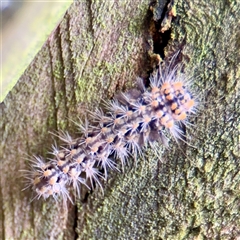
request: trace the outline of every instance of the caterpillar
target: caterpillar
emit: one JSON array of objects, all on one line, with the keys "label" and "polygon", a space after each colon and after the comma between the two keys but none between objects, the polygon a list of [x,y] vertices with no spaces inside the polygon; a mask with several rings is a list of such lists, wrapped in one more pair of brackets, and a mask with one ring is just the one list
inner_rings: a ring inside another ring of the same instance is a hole
[{"label": "caterpillar", "polygon": [[160,141],[166,146],[168,145],[168,139],[165,133],[167,131],[177,140],[179,139],[184,140],[184,134],[181,128],[181,124],[187,125],[189,116],[196,113],[196,109],[197,105],[196,96],[191,89],[191,82],[183,75],[178,75],[179,64],[172,68],[171,64],[164,70],[160,65],[156,73],[149,77],[150,87],[146,89],[141,78],[138,82],[138,87],[130,90],[125,93],[121,93],[112,100],[104,103],[106,112],[99,108],[94,112],[90,112],[93,124],[91,126],[87,120],[84,124],[77,124],[82,134],[78,139],[74,139],[67,133],[62,132],[57,136],[67,145],[60,148],[53,146],[52,152],[53,158],[47,162],[41,157],[35,156],[31,163],[31,170],[27,172],[26,178],[28,183],[26,188],[32,187],[36,195],[33,199],[42,197],[45,199],[51,196],[55,199],[62,195],[63,200],[71,199],[68,188],[69,185],[72,185],[77,195],[79,195],[81,186],[84,185],[90,189],[97,183],[102,189],[100,178],[107,180],[107,173],[108,169],[119,170],[114,159],[120,159],[123,168],[126,163],[126,159],[132,156],[136,158],[142,155],[143,147],[153,142]]}]

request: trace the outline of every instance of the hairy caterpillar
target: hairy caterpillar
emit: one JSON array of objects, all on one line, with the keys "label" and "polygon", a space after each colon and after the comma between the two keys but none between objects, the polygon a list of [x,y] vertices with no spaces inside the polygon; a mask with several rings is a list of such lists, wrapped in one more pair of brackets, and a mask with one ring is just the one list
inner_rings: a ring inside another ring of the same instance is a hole
[{"label": "hairy caterpillar", "polygon": [[[188,116],[196,111],[196,96],[190,90],[190,81],[187,81],[185,76],[181,75],[177,76],[178,65],[171,69],[171,65],[164,71],[160,66],[157,72],[150,77],[150,89],[146,88],[140,80],[138,88],[120,94],[113,100],[105,103],[106,111],[99,109],[91,113],[93,125],[89,125],[88,121],[84,124],[77,124],[83,133],[81,137],[74,139],[67,133],[62,132],[58,137],[68,146],[58,148],[54,145],[52,153],[55,156],[48,162],[41,158],[35,156],[31,163],[31,171],[27,171],[27,175],[28,187],[32,187],[36,194],[35,198],[43,197],[45,199],[52,195],[56,199],[60,194],[64,200],[71,199],[67,187],[71,184],[79,196],[81,184],[89,187],[87,183],[89,181],[92,188],[94,183],[98,184],[102,189],[99,178],[107,179],[107,169],[117,169],[117,166],[113,159],[120,159],[123,167],[127,158],[132,154],[135,158],[142,154],[142,147],[149,143],[156,141],[160,141],[167,146],[167,138],[164,133],[166,130],[177,139],[183,139],[184,135],[179,124],[188,124]],[[98,170],[103,169],[104,175]]]}]

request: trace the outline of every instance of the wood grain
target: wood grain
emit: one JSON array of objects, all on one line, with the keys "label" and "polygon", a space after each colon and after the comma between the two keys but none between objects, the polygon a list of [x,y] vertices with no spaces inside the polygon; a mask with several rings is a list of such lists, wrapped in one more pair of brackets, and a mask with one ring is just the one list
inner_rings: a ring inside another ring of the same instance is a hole
[{"label": "wood grain", "polygon": [[69,119],[84,118],[87,109],[91,110],[98,106],[101,99],[110,99],[116,91],[131,87],[138,76],[145,76],[149,66],[147,50],[149,37],[147,12],[149,1],[86,1],[74,3],[34,59],[9,95],[1,105],[1,178],[0,204],[1,234],[4,239],[236,239],[240,238],[239,199],[240,176],[239,171],[239,130],[240,126],[239,73],[239,39],[240,35],[239,24],[240,4],[236,1],[176,1],[177,14],[171,29],[171,37],[165,49],[166,54],[181,47],[181,55],[185,73],[193,78],[193,89],[200,93],[198,115],[190,120],[194,125],[186,128],[187,140],[192,146],[172,140],[169,150],[159,146],[158,154],[151,149],[146,149],[145,159],[138,159],[136,165],[131,159],[124,173],[111,173],[108,182],[104,186],[105,191],[104,196],[97,189],[92,193],[88,193],[75,205],[69,204],[66,209],[61,202],[56,203],[52,200],[30,202],[32,190],[20,191],[24,186],[20,170],[28,168],[25,154],[46,155],[54,141],[49,131],[67,130],[77,137],[77,129]]}]

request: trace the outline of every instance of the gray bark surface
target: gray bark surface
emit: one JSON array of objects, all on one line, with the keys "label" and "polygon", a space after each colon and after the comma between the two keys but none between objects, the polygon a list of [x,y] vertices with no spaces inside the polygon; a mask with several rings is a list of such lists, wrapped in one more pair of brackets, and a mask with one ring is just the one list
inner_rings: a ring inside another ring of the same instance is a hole
[{"label": "gray bark surface", "polygon": [[27,159],[34,154],[49,157],[49,152],[54,141],[60,144],[49,132],[68,130],[74,137],[78,136],[77,128],[71,120],[85,119],[86,110],[92,110],[99,106],[101,99],[110,99],[117,91],[132,88],[138,76],[146,77],[149,69],[148,49],[150,21],[147,14],[149,2],[143,0],[133,1],[89,1],[85,0],[73,4],[19,80],[17,84],[1,105],[1,127],[0,164],[1,180],[0,203],[0,235],[4,239],[240,239],[239,197],[240,181],[239,165],[240,91],[240,32],[239,28],[240,4],[236,1],[186,1],[180,0],[176,2],[177,15],[171,27],[171,37],[165,49],[166,53],[176,51],[181,47],[181,55],[185,73],[192,78],[192,87],[199,95],[199,109],[197,115],[189,120],[194,124],[186,128],[187,144],[171,140],[169,150],[159,145],[157,154],[153,149],[146,149],[144,159],[138,159],[136,164],[131,158],[123,173],[111,172],[107,183],[104,183],[104,196],[98,188],[92,192],[83,192],[82,199],[76,201],[76,205],[69,204],[65,207],[60,200],[57,204],[53,199],[30,201],[32,197],[31,189],[20,191],[25,187],[20,169],[29,169]]}]

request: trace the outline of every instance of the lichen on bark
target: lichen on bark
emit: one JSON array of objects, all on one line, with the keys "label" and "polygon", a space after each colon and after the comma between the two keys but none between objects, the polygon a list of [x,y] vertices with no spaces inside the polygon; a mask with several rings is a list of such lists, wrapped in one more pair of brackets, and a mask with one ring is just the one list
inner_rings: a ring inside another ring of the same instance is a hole
[{"label": "lichen on bark", "polygon": [[104,196],[97,190],[83,196],[76,206],[70,204],[65,209],[61,202],[56,203],[52,200],[30,202],[31,190],[20,192],[24,186],[19,170],[28,168],[25,154],[42,154],[45,158],[54,140],[48,132],[67,130],[77,137],[77,128],[70,119],[77,121],[78,117],[84,119],[87,109],[91,110],[98,106],[101,99],[110,99],[116,91],[132,87],[137,76],[145,76],[148,69],[147,42],[149,37],[147,19],[148,1],[98,1],[76,1],[70,8],[59,25],[53,32],[1,106],[1,181],[0,201],[1,209],[1,234],[4,239],[187,239],[236,239],[240,236],[239,205],[239,121],[240,117],[239,88],[239,24],[240,4],[236,1],[176,1],[177,16],[172,23],[171,37],[165,49],[165,54],[181,46],[181,55],[185,73],[194,76],[192,86],[199,94],[199,110],[196,117],[191,119],[193,125],[186,128],[188,144],[171,141],[169,150],[160,146],[157,154],[151,149],[146,149],[144,159],[138,159],[136,164],[131,158],[123,173],[110,173],[109,180],[104,186]]}]

